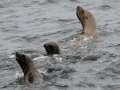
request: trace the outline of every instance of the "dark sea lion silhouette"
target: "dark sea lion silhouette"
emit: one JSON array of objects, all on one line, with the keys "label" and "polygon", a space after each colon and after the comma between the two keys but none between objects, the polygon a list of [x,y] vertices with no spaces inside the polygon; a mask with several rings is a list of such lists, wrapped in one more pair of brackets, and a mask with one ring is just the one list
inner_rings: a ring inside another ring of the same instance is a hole
[{"label": "dark sea lion silhouette", "polygon": [[31,58],[24,54],[22,54],[18,52],[16,52],[16,60],[20,66],[24,74],[24,80],[30,83],[33,83],[34,81],[39,79],[40,77],[40,76],[39,72],[38,72],[36,67],[31,59]]},{"label": "dark sea lion silhouette", "polygon": [[76,9],[76,15],[80,22],[81,22],[83,29],[82,34],[84,34],[91,37],[95,37],[96,35],[96,24],[95,19],[91,12],[88,11],[79,6],[77,6]]},{"label": "dark sea lion silhouette", "polygon": [[43,45],[47,53],[47,55],[60,54],[60,49],[58,45],[56,44],[58,43],[53,42],[49,42],[47,43],[46,43]]}]

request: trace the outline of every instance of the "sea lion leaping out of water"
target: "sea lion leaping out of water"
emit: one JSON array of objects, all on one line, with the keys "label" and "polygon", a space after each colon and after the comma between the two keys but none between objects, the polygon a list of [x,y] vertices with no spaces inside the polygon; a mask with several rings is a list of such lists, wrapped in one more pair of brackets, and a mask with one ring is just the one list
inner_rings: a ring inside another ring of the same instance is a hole
[{"label": "sea lion leaping out of water", "polygon": [[24,74],[24,80],[30,83],[32,83],[37,80],[39,80],[40,76],[39,71],[38,73],[37,69],[31,59],[31,58],[26,55],[16,52],[16,60],[22,69],[22,70]]},{"label": "sea lion leaping out of water", "polygon": [[82,34],[88,35],[87,36],[92,38],[96,36],[96,24],[95,19],[91,12],[89,12],[81,7],[79,6],[77,6],[76,9],[76,15],[80,22],[81,22],[83,29]]}]

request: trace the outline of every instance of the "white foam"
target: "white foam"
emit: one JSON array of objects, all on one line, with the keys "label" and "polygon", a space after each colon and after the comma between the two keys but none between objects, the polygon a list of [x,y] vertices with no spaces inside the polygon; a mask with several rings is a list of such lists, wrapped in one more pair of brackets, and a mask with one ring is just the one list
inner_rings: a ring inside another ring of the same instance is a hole
[{"label": "white foam", "polygon": [[10,55],[9,58],[15,58],[15,55]]},{"label": "white foam", "polygon": [[17,72],[16,71],[15,77],[19,79],[20,78],[24,76],[23,73]]},{"label": "white foam", "polygon": [[46,58],[46,56],[40,56],[35,58],[32,60],[38,61],[39,60],[44,61],[42,60]]}]

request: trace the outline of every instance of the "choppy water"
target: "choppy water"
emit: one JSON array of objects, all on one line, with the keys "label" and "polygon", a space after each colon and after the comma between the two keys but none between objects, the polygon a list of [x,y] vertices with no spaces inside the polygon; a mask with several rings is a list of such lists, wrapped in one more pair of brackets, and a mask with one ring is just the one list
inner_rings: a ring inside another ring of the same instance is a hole
[{"label": "choppy water", "polygon": [[[0,63],[0,90],[58,90],[120,90],[120,68],[119,70],[120,64],[120,29],[119,31],[120,25],[120,0],[62,0],[1,0],[0,3]],[[15,58],[10,58],[10,56],[14,54],[14,52],[18,50],[23,51],[27,54],[34,56],[41,55],[45,52],[43,46],[44,43],[49,41],[54,41],[58,42],[62,50],[62,55],[60,56],[64,59],[62,64],[61,62],[59,66],[64,65],[62,69],[57,66],[58,70],[55,70],[58,74],[50,73],[49,79],[45,80],[45,82],[49,82],[49,84],[46,84],[46,88],[39,89],[42,87],[39,85],[27,85],[24,83],[20,83],[16,76],[16,72],[21,71],[20,66],[16,63]],[[86,9],[87,9],[93,13],[96,19],[97,25],[97,39],[89,42],[81,47],[72,47],[68,44],[72,36],[75,37],[79,33],[82,28],[75,14],[75,9],[77,5],[79,5]],[[92,62],[91,59],[89,59],[92,58]]]}]

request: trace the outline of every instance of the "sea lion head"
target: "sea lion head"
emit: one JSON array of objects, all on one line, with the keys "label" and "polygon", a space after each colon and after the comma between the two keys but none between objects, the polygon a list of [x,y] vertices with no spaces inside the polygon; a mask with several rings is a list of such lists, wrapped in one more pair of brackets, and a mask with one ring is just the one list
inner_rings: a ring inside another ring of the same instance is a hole
[{"label": "sea lion head", "polygon": [[37,78],[38,78],[39,75],[37,70],[34,64],[31,59],[31,58],[24,54],[17,52],[16,52],[15,56],[16,54],[16,60],[22,69],[22,70],[24,74],[24,79],[29,82],[32,83],[33,83],[33,81]]},{"label": "sea lion head", "polygon": [[79,20],[81,23],[83,28],[82,33],[83,34],[87,34],[89,36],[93,36],[93,38],[96,34],[96,24],[95,19],[91,12],[88,11],[79,6],[77,6],[76,9],[76,15]]},{"label": "sea lion head", "polygon": [[17,52],[16,53],[16,60],[22,69],[24,73],[25,74],[26,74],[29,68],[29,64],[31,61],[29,57],[21,53]]},{"label": "sea lion head", "polygon": [[88,18],[85,13],[85,11],[82,7],[78,6],[76,8],[76,15],[79,20],[81,23],[83,27],[84,30],[85,27],[85,22]]},{"label": "sea lion head", "polygon": [[54,42],[47,42],[49,43],[45,43],[44,46],[45,49],[47,53],[47,55],[60,54],[60,49],[58,45]]}]

